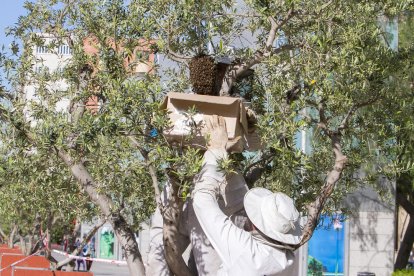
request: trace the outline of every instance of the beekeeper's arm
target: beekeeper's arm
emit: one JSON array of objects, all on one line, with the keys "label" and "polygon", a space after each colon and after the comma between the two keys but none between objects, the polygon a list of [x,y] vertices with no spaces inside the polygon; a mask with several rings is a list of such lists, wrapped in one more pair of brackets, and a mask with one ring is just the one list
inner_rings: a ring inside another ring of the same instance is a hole
[{"label": "beekeeper's arm", "polygon": [[235,263],[244,250],[252,250],[252,239],[249,233],[235,226],[219,207],[217,199],[221,185],[225,185],[225,175],[219,171],[217,163],[219,159],[228,157],[225,147],[228,138],[224,119],[213,115],[213,119],[207,122],[207,126],[211,133],[211,139],[209,143],[209,149],[205,155],[205,164],[201,172],[195,179],[195,185],[193,193],[193,204],[194,210],[202,228],[225,265],[228,267]]}]

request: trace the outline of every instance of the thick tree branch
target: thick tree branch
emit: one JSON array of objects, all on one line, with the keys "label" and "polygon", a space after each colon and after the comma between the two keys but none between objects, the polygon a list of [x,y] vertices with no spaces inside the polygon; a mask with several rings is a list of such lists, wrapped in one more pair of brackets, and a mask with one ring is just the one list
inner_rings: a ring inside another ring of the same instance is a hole
[{"label": "thick tree branch", "polygon": [[141,275],[145,275],[145,269],[143,263],[141,254],[139,251],[137,243],[134,234],[128,225],[124,217],[120,214],[112,211],[114,204],[111,198],[97,190],[98,185],[90,174],[82,162],[75,162],[68,153],[61,149],[55,149],[57,154],[64,162],[70,170],[81,186],[85,190],[92,202],[98,206],[102,213],[109,221],[115,233],[123,248],[126,260],[129,267],[130,271],[135,271]]},{"label": "thick tree branch", "polygon": [[410,202],[406,196],[402,193],[401,192],[397,192],[397,203],[404,208],[404,209],[409,215],[414,217],[414,204]]},{"label": "thick tree branch", "polygon": [[325,101],[323,100],[319,102],[317,107],[319,115],[319,121],[318,126],[326,135],[330,137],[332,136],[332,132],[329,129],[328,125],[328,121],[326,117],[325,110]]},{"label": "thick tree branch", "polygon": [[304,228],[303,233],[302,239],[300,243],[297,248],[301,246],[307,242],[311,237],[316,226],[318,222],[322,211],[328,198],[329,198],[332,193],[336,183],[338,182],[346,165],[347,161],[347,157],[342,153],[341,144],[341,138],[340,134],[336,133],[331,136],[332,148],[335,158],[334,165],[332,169],[328,174],[324,185],[322,188],[320,193],[312,203],[307,206],[308,212],[307,221]]},{"label": "thick tree branch", "polygon": [[[414,242],[414,214],[412,213],[411,213],[409,218],[409,222],[405,231],[404,236],[399,246],[399,251],[398,249],[397,257],[395,262],[394,269],[397,270],[405,269],[408,263],[408,261]],[[411,205],[410,209],[414,206]]]},{"label": "thick tree branch", "polygon": [[9,248],[13,248],[14,246],[14,238],[16,234],[18,231],[18,225],[14,223],[13,222],[12,230],[10,232],[8,239],[8,246]]},{"label": "thick tree branch", "polygon": [[167,51],[166,52],[168,57],[172,60],[180,63],[184,63],[187,64],[191,59],[191,57],[184,56],[177,53],[173,51],[172,51],[170,47],[167,47]]},{"label": "thick tree branch", "polygon": [[277,22],[276,21],[273,17],[269,17],[269,20],[271,24],[271,27],[266,44],[266,50],[269,51],[270,51],[273,46],[274,41],[276,37],[277,32],[295,15],[294,9],[292,7],[288,12],[285,17]]}]

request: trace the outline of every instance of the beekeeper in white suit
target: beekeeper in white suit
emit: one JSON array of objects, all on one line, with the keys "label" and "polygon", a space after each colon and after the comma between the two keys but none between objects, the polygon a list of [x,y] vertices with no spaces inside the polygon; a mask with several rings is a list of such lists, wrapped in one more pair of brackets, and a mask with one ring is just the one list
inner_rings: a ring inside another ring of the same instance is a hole
[{"label": "beekeeper in white suit", "polygon": [[[271,275],[290,275],[286,270],[294,261],[293,247],[300,243],[301,231],[299,220],[299,214],[292,199],[282,193],[275,193],[263,188],[255,188],[248,191],[244,197],[244,206],[249,222],[244,231],[235,226],[219,207],[217,199],[221,186],[226,184],[224,173],[219,170],[217,165],[209,165],[204,167],[200,174],[195,179],[195,186],[192,194],[194,211],[201,227],[222,261],[222,264],[216,275],[242,276]],[[225,148],[228,138],[224,119],[214,115],[207,125],[211,134],[208,153],[214,155],[216,159],[227,158],[227,153]]]},{"label": "beekeeper in white suit", "polygon": [[[188,238],[188,243],[191,244],[193,257],[195,262],[195,267],[190,266],[193,272],[199,276],[215,276],[222,263],[220,258],[203,231],[194,213],[191,199],[185,203],[180,221],[179,230],[183,236]],[[248,189],[242,174],[234,173],[225,177],[225,183],[220,187],[218,203],[220,208],[231,220],[237,226],[243,228],[246,218],[243,206],[243,199]],[[163,235],[163,221],[161,215],[157,207],[157,209],[151,220],[150,239],[150,245],[148,257],[146,263],[146,276],[171,276],[164,254]],[[204,155],[202,174],[213,178],[217,176],[215,170],[219,156],[215,155],[214,150],[209,150]],[[169,192],[163,191],[162,201],[167,203],[167,198],[163,197]],[[168,189],[168,184],[165,188]]]}]

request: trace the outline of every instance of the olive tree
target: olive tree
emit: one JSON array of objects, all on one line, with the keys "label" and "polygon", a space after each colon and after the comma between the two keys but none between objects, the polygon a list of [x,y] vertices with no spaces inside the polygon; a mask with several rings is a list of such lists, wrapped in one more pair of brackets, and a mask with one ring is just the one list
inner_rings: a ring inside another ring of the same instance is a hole
[{"label": "olive tree", "polygon": [[[309,240],[322,212],[329,213],[339,210],[344,194],[352,191],[366,180],[356,177],[364,164],[378,162],[380,156],[391,154],[389,143],[394,133],[384,106],[391,102],[399,104],[393,93],[402,91],[391,79],[406,64],[410,49],[401,48],[397,53],[389,47],[390,34],[381,26],[401,12],[411,8],[411,1],[384,0],[380,1],[229,1],[225,1],[91,0],[43,0],[25,4],[28,11],[10,31],[20,43],[12,43],[12,57],[2,55],[2,67],[7,71],[11,89],[2,89],[4,101],[1,111],[2,121],[21,136],[26,146],[35,149],[39,157],[56,159],[77,182],[78,188],[111,224],[123,249],[131,274],[144,275],[144,267],[134,234],[140,222],[150,214],[156,204],[164,217],[164,243],[168,265],[175,275],[191,275],[180,255],[181,245],[178,224],[181,207],[191,185],[191,179],[200,167],[200,152],[190,147],[174,147],[168,143],[162,132],[169,123],[167,115],[159,106],[167,91],[185,92],[191,89],[197,93],[246,98],[257,115],[257,129],[264,147],[254,154],[234,154],[234,165],[242,170],[249,185],[284,191],[293,196],[307,218],[301,245]],[[35,70],[35,64],[40,63],[33,53],[33,47],[45,47],[52,53],[63,44],[71,46],[73,53],[64,70],[48,73]],[[177,63],[173,68],[165,68],[161,62],[158,69],[143,77],[133,75],[133,64],[124,61],[137,58],[136,49],[157,53]],[[301,131],[311,137],[311,150],[303,151],[297,147],[298,135]],[[161,204],[160,191],[165,180],[172,182],[168,205]],[[25,89],[30,83],[36,87],[36,99],[27,99]],[[70,103],[65,112],[56,110],[56,102],[67,99]],[[90,98],[99,100],[99,109],[88,109],[86,104]],[[97,53],[91,54],[84,49],[87,40],[92,40]],[[68,89],[58,90],[54,84],[63,79]],[[45,34],[52,37],[52,42],[45,44]]]}]

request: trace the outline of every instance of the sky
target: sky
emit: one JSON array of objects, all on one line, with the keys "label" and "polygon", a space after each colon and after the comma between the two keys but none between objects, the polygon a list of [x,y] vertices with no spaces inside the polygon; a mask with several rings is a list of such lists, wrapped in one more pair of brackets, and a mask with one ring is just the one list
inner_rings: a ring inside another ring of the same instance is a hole
[{"label": "sky", "polygon": [[[4,45],[6,53],[8,52],[9,46],[13,39],[12,37],[6,37],[5,33],[5,29],[14,25],[17,21],[19,16],[25,14],[25,9],[23,8],[24,0],[0,0],[0,50]],[[0,85],[5,85],[5,87],[9,88],[9,84],[3,81],[4,72],[0,69]]]},{"label": "sky", "polygon": [[5,37],[5,28],[12,26],[16,23],[19,16],[25,14],[25,9],[23,8],[24,0],[0,0],[0,45],[4,45],[7,47],[13,39]]}]

